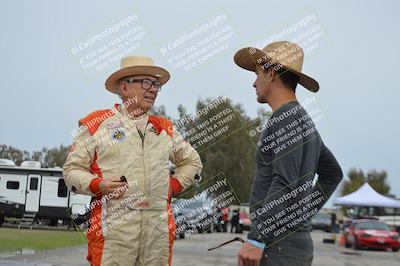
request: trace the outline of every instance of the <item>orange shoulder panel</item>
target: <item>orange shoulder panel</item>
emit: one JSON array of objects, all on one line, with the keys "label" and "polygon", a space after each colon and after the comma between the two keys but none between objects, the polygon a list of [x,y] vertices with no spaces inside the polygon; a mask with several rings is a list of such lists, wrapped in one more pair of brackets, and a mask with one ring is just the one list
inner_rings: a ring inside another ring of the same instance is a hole
[{"label": "orange shoulder panel", "polygon": [[160,116],[149,115],[149,122],[152,123],[158,134],[163,130],[165,130],[168,135],[172,137],[173,129],[173,124],[170,120]]},{"label": "orange shoulder panel", "polygon": [[101,123],[108,118],[114,115],[114,112],[110,109],[105,109],[103,110],[98,110],[91,113],[85,117],[79,120],[80,123],[86,126],[90,134],[93,135],[97,130]]}]

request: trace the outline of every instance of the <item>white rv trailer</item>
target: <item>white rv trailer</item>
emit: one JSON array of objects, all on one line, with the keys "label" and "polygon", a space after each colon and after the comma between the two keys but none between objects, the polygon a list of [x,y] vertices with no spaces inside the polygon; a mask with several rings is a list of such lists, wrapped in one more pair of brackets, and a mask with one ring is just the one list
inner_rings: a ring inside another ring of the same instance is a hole
[{"label": "white rv trailer", "polygon": [[73,216],[75,221],[87,219],[87,211],[91,200],[90,196],[74,194],[69,191],[64,182],[61,168],[41,168],[39,162],[24,162],[19,166],[12,165],[9,160],[1,159],[2,165],[0,165],[0,226],[3,222],[5,217],[10,217],[21,218],[27,213],[34,214],[34,217],[40,219],[47,219],[54,224],[59,220],[66,222],[71,222]]}]

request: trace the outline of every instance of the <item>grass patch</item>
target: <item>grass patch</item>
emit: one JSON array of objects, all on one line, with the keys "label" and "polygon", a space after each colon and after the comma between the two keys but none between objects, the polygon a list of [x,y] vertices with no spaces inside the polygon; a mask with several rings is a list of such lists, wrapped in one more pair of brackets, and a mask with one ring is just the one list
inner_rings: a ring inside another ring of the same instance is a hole
[{"label": "grass patch", "polygon": [[67,247],[88,244],[85,236],[82,232],[76,231],[66,231],[44,230],[32,230],[22,229],[20,230],[12,228],[0,228],[0,252],[4,252],[25,249],[41,250],[57,248],[62,247]]}]

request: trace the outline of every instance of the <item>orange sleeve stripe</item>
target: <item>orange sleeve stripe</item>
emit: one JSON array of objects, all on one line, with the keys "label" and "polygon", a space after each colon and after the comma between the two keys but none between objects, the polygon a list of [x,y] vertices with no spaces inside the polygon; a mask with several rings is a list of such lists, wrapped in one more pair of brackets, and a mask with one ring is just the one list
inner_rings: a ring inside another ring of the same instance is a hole
[{"label": "orange sleeve stripe", "polygon": [[173,177],[171,177],[170,180],[170,184],[172,192],[172,196],[173,196],[181,192],[182,191],[182,187],[180,183],[177,178]]},{"label": "orange sleeve stripe", "polygon": [[[87,259],[91,265],[96,266],[100,266],[102,258],[104,243],[104,238],[102,234],[102,206],[101,199],[102,197],[99,185],[102,180],[103,175],[101,170],[97,162],[97,154],[96,151],[94,156],[93,161],[90,166],[91,173],[99,176],[92,180],[89,186],[90,191],[95,195],[92,199],[99,200],[99,204],[95,204],[95,207],[91,211],[91,217],[92,223],[90,223],[89,229],[92,229],[87,231],[88,247],[88,252]],[[79,123],[85,125],[91,136],[93,136],[98,129],[102,122],[113,115],[114,115],[113,111],[109,109],[104,110],[99,110],[92,113],[87,116],[79,121]]]},{"label": "orange sleeve stripe", "polygon": [[168,265],[171,266],[172,264],[173,245],[175,237],[176,231],[176,226],[173,215],[173,212],[169,203],[168,203],[167,207],[168,219],[169,237],[169,250]]},{"label": "orange sleeve stripe", "polygon": [[98,110],[91,113],[85,117],[79,120],[80,123],[86,126],[91,135],[93,135],[104,120],[114,115],[114,112],[110,109],[105,109],[103,110]]},{"label": "orange sleeve stripe", "polygon": [[94,178],[91,182],[89,186],[90,190],[95,196],[96,197],[102,196],[101,195],[101,193],[99,185],[102,180],[102,178],[101,178],[97,177],[99,178]]}]

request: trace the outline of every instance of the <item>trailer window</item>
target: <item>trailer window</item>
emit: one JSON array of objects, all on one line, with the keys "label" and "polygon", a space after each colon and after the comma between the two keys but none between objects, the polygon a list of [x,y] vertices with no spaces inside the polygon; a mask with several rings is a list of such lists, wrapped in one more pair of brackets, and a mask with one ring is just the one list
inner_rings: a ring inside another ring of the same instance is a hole
[{"label": "trailer window", "polygon": [[30,190],[37,190],[38,188],[38,178],[33,178],[33,176],[30,180]]},{"label": "trailer window", "polygon": [[19,189],[19,182],[17,181],[7,181],[6,185],[7,189],[12,189],[16,190]]},{"label": "trailer window", "polygon": [[58,197],[67,197],[68,190],[63,179],[61,177],[58,181]]}]

